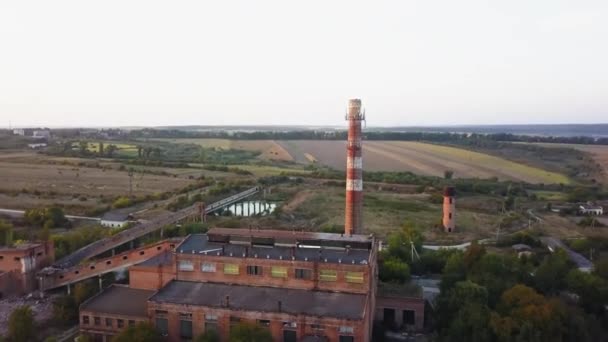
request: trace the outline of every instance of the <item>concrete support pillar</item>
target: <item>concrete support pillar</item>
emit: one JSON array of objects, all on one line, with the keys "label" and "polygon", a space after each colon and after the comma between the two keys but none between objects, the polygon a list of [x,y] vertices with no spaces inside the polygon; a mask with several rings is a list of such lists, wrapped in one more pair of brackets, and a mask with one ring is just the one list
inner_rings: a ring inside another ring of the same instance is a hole
[{"label": "concrete support pillar", "polygon": [[71,295],[71,284],[68,283],[67,286],[67,294],[70,295]]},{"label": "concrete support pillar", "polygon": [[134,244],[135,240],[131,240],[129,243],[130,249],[134,249]]},{"label": "concrete support pillar", "polygon": [[116,252],[115,254],[115,248],[114,248],[112,249],[111,250],[111,256],[115,256]]},{"label": "concrete support pillar", "polygon": [[161,227],[160,232],[160,238],[163,239],[164,233],[164,227]]},{"label": "concrete support pillar", "polygon": [[103,289],[103,284],[102,277],[101,275],[99,276],[98,277],[99,291],[101,292]]}]

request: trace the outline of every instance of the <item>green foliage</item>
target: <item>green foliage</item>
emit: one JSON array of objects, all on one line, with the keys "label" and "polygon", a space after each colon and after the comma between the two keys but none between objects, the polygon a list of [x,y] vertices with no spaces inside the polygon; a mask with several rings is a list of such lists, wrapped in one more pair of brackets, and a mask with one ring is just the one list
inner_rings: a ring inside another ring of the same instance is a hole
[{"label": "green foliage", "polygon": [[34,314],[30,307],[26,305],[15,308],[9,317],[8,322],[8,336],[11,340],[15,342],[24,342],[33,340],[35,338],[34,329]]},{"label": "green foliage", "polygon": [[545,294],[555,293],[565,288],[565,282],[566,276],[572,267],[572,264],[568,257],[567,253],[564,250],[560,249],[554,253],[548,255],[543,261],[536,271],[534,279],[535,283],[535,287]]},{"label": "green foliage", "polygon": [[600,259],[599,259],[595,262],[594,269],[594,274],[606,280],[608,280],[608,257],[604,257]]},{"label": "green foliage", "polygon": [[112,339],[112,342],[159,342],[163,341],[163,339],[155,328],[149,323],[139,323],[133,326],[130,326]]},{"label": "green foliage", "polygon": [[55,250],[55,254],[56,260],[71,253],[84,246],[102,238],[109,236],[110,232],[106,229],[102,227],[83,227],[61,234],[52,235],[51,238],[54,244]]},{"label": "green foliage", "polygon": [[56,298],[53,302],[53,307],[52,316],[55,323],[62,326],[66,326],[70,324],[78,323],[78,306],[75,301],[74,296],[70,295],[64,295]]},{"label": "green foliage", "polygon": [[519,284],[504,292],[498,307],[500,312],[492,314],[490,325],[500,341],[528,341],[533,339],[543,341],[550,341],[557,340],[561,337],[560,324],[560,318],[555,304],[549,301],[543,296],[539,294],[532,288]]},{"label": "green foliage", "polygon": [[389,235],[387,241],[388,245],[387,250],[388,255],[410,262],[413,262],[412,257],[412,242],[417,250],[421,250],[423,239],[422,235],[411,223],[405,223],[400,229],[390,234]]},{"label": "green foliage", "polygon": [[13,243],[13,226],[3,220],[0,220],[0,246],[11,246]]},{"label": "green foliage", "polygon": [[400,259],[390,256],[382,261],[381,261],[379,269],[379,277],[381,281],[385,282],[389,282],[404,283],[408,281],[410,277],[410,272],[408,264]]},{"label": "green foliage", "polygon": [[485,288],[469,281],[456,282],[454,287],[438,298],[437,307],[439,322],[439,332],[442,340],[447,341],[485,341],[490,340],[490,331],[488,325],[490,317],[490,310],[487,304],[487,292]]},{"label": "green foliage", "polygon": [[604,307],[608,301],[608,281],[594,274],[579,271],[578,269],[573,269],[567,275],[566,280],[567,288],[579,296],[579,302],[586,311],[592,313],[600,314],[605,310]]},{"label": "green foliage", "polygon": [[51,207],[47,208],[42,208],[30,209],[26,210],[24,216],[24,220],[27,224],[38,227],[52,228],[59,227],[69,226],[69,221],[65,217],[64,213],[62,209],[57,207]]},{"label": "green foliage", "polygon": [[269,342],[273,341],[272,336],[269,329],[253,323],[247,323],[243,322],[231,327],[229,341],[232,342]]},{"label": "green foliage", "polygon": [[212,329],[206,331],[201,335],[200,335],[193,341],[196,342],[220,342],[220,337],[217,331]]},{"label": "green foliage", "polygon": [[130,198],[126,197],[119,197],[113,202],[112,207],[115,208],[124,208],[128,207],[132,205],[132,201]]}]

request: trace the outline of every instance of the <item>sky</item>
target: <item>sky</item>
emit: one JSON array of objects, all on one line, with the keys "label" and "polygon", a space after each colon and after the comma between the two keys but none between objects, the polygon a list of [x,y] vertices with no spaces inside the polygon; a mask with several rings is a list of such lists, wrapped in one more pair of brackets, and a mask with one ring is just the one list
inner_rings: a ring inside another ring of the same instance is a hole
[{"label": "sky", "polygon": [[471,0],[329,1],[249,0],[245,1],[64,0],[6,0],[0,2],[0,126],[135,126],[194,125],[343,125],[348,98],[362,98],[369,126],[560,123],[595,123],[608,121],[608,1],[563,0]]}]

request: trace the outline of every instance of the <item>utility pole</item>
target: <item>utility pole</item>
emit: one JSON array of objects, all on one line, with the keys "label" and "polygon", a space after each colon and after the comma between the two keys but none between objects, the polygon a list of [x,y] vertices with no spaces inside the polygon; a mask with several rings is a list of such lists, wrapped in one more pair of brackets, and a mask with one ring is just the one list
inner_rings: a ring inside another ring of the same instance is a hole
[{"label": "utility pole", "polygon": [[133,174],[133,170],[132,168],[128,170],[129,182],[129,195],[131,198],[132,194],[132,186]]}]

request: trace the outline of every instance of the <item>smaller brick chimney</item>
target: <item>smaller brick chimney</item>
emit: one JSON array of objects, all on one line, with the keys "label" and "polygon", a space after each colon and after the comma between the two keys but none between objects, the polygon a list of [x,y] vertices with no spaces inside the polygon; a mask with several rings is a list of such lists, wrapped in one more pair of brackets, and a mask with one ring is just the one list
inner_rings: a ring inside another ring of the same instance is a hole
[{"label": "smaller brick chimney", "polygon": [[449,186],[444,188],[443,199],[443,220],[442,220],[444,231],[449,233],[454,232],[456,226],[455,215],[455,187]]}]

